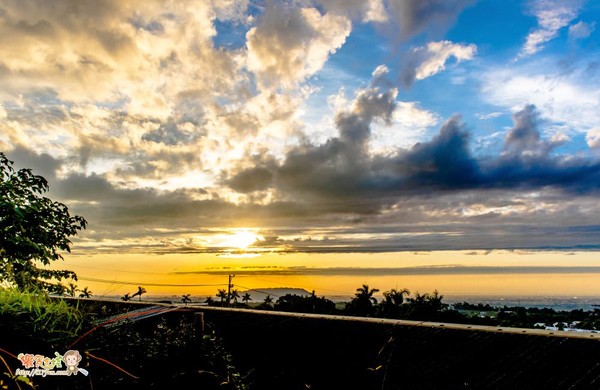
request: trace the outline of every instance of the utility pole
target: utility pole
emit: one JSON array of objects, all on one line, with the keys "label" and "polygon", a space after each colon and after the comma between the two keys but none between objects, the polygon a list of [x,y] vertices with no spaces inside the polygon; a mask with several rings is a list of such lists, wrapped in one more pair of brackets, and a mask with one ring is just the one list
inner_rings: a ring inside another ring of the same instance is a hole
[{"label": "utility pole", "polygon": [[232,280],[235,276],[234,274],[230,274],[229,276],[228,274],[228,287],[227,300],[227,304],[228,308],[230,306],[231,296],[231,290],[233,287]]}]

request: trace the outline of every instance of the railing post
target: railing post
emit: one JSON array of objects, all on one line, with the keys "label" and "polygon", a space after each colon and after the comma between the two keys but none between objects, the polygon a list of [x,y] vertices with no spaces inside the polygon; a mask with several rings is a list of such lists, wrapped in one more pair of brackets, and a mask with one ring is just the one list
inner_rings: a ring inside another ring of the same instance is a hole
[{"label": "railing post", "polygon": [[200,339],[204,336],[205,330],[204,314],[205,313],[197,311],[199,312],[194,312],[194,323],[196,331],[196,336],[197,334],[198,339]]}]

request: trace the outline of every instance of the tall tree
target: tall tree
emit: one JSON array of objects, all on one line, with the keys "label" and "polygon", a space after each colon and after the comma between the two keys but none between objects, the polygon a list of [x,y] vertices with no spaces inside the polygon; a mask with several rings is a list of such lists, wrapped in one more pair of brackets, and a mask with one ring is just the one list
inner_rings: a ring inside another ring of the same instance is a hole
[{"label": "tall tree", "polygon": [[80,298],[91,298],[92,294],[92,291],[89,290],[88,287],[84,287],[79,295]]},{"label": "tall tree", "polygon": [[220,300],[221,305],[223,304],[224,300],[226,300],[228,295],[226,290],[224,289],[219,289],[216,295]]},{"label": "tall tree", "polygon": [[147,291],[144,287],[138,286],[138,291],[131,296],[131,298],[138,296],[139,297],[139,301],[141,301],[141,296],[147,292]]},{"label": "tall tree", "polygon": [[256,307],[257,309],[266,310],[272,310],[273,308],[273,298],[269,295],[267,295],[264,299],[262,303],[261,303]]},{"label": "tall tree", "polygon": [[421,295],[417,292],[413,298],[407,299],[407,316],[409,319],[424,320],[430,320],[432,321],[439,320],[442,313],[446,308],[448,306],[442,302],[443,296],[436,290],[432,293],[426,293]]},{"label": "tall tree", "polygon": [[24,290],[35,289],[61,294],[65,293],[65,287],[60,283],[62,279],[77,280],[76,273],[66,270],[55,270],[44,268],[54,261],[63,259],[61,252],[70,252],[72,243],[69,239],[87,226],[86,220],[79,216],[71,216],[66,205],[42,196],[49,188],[47,180],[41,176],[34,175],[30,169],[14,170],[12,161],[0,152],[0,281]]},{"label": "tall tree", "polygon": [[407,288],[399,290],[395,289],[388,290],[383,293],[384,298],[378,307],[381,316],[389,318],[400,318],[403,313],[403,305],[406,297],[411,293]]},{"label": "tall tree", "polygon": [[317,297],[315,293],[308,296],[303,296],[291,294],[287,294],[278,298],[274,306],[274,309],[280,311],[311,313],[333,314],[336,310],[334,302],[323,297]]},{"label": "tall tree", "polygon": [[379,289],[370,289],[368,285],[364,284],[356,290],[355,296],[347,306],[346,309],[349,313],[349,314],[361,316],[372,316],[374,313],[374,308],[377,303],[377,300],[374,296],[375,293],[379,291]]},{"label": "tall tree", "polygon": [[240,297],[239,293],[237,289],[232,289],[230,293],[230,299],[233,300],[234,304],[238,302],[238,300]]},{"label": "tall tree", "polygon": [[411,291],[405,288],[401,290],[393,289],[392,289],[383,293],[384,297],[384,302],[388,302],[392,304],[398,306],[404,303],[404,297],[409,295]]},{"label": "tall tree", "polygon": [[251,295],[247,292],[241,297],[242,301],[246,304],[248,304],[249,301],[252,300]]},{"label": "tall tree", "polygon": [[69,283],[69,284],[66,290],[66,294],[71,297],[73,297],[75,296],[77,291],[78,291],[77,286],[73,283]]}]

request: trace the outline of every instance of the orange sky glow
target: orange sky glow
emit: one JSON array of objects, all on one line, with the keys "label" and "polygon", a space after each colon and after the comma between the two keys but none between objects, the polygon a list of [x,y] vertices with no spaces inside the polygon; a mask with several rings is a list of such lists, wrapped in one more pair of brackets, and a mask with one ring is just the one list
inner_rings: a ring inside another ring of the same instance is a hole
[{"label": "orange sky glow", "polygon": [[[146,287],[150,295],[175,295],[189,293],[195,296],[214,295],[217,289],[226,287],[228,273],[237,274],[233,282],[240,291],[272,287],[291,287],[315,290],[318,295],[331,296],[351,295],[363,282],[383,291],[393,288],[407,288],[414,292],[430,292],[436,289],[447,296],[468,295],[513,296],[600,296],[600,273],[555,272],[549,273],[515,272],[504,274],[495,270],[488,273],[462,274],[426,274],[389,275],[365,272],[365,270],[384,267],[420,267],[424,268],[496,266],[505,267],[551,267],[555,266],[586,267],[595,266],[599,254],[595,252],[570,252],[500,251],[474,251],[404,252],[367,254],[359,253],[311,254],[302,253],[288,254],[269,253],[246,257],[235,257],[212,254],[162,255],[116,254],[68,255],[65,261],[54,266],[74,270],[80,278],[79,286],[87,286],[98,296],[120,295],[134,290],[138,284]],[[303,271],[314,269],[333,269],[340,264],[357,271],[342,274]],[[133,284],[119,284],[126,281]]]}]

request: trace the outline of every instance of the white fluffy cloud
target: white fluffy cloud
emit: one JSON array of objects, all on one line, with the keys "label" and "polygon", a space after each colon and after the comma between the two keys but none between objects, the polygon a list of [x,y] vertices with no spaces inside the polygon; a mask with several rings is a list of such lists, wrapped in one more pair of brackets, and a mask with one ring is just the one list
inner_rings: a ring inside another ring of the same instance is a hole
[{"label": "white fluffy cloud", "polygon": [[591,23],[586,23],[582,21],[577,23],[570,26],[568,32],[570,39],[584,39],[590,36],[594,30],[596,25],[595,22]]},{"label": "white fluffy cloud", "polygon": [[257,26],[249,30],[246,36],[248,52],[247,66],[256,76],[260,86],[269,88],[292,87],[319,71],[328,59],[329,55],[342,46],[351,30],[351,22],[347,17],[330,13],[322,14],[315,8],[288,8],[281,6],[273,6],[268,8]]},{"label": "white fluffy cloud", "polygon": [[[286,136],[285,131],[273,137],[274,128],[293,129],[294,111],[301,96],[254,92],[252,76],[246,71],[246,49],[220,49],[212,42],[216,35],[215,20],[221,19],[244,24],[248,23],[247,1],[215,1],[179,2],[170,5],[167,12],[162,1],[135,3],[114,0],[47,2],[46,1],[5,1],[0,19],[0,103],[4,108],[0,114],[0,143],[6,151],[22,145],[41,153],[48,153],[69,162],[64,168],[82,172],[107,174],[114,182],[127,180],[128,185],[158,185],[163,182],[174,183],[174,176],[199,169],[214,173],[231,158],[240,158],[247,150]],[[310,66],[299,65],[310,73],[320,66],[313,63],[327,60],[328,50],[319,51],[326,35],[332,39],[338,31],[326,32],[330,19],[311,10],[304,15],[310,28]],[[314,31],[321,33],[321,38],[312,40]]]},{"label": "white fluffy cloud", "polygon": [[523,57],[534,54],[543,49],[545,43],[557,37],[559,30],[567,26],[577,17],[581,3],[579,0],[537,0],[532,3],[531,10],[532,14],[537,18],[538,23],[538,27],[529,33],[525,43],[518,57]]},{"label": "white fluffy cloud", "polygon": [[528,104],[533,104],[537,107],[544,118],[556,123],[568,125],[571,130],[585,132],[597,126],[600,121],[600,113],[597,108],[600,103],[600,87],[591,83],[585,74],[577,72],[566,75],[562,73],[557,69],[548,68],[548,64],[540,63],[535,63],[528,66],[500,69],[493,69],[485,73],[482,78],[482,87],[483,97],[487,102],[516,111]]},{"label": "white fluffy cloud", "polygon": [[594,148],[600,148],[600,128],[594,128],[589,131],[586,135],[586,141],[589,147]]},{"label": "white fluffy cloud", "polygon": [[372,130],[372,137],[370,143],[372,152],[387,154],[397,152],[398,148],[409,148],[424,139],[428,129],[438,124],[440,119],[437,114],[420,107],[417,102],[397,102],[397,106],[393,114],[389,125],[381,124],[374,124]]},{"label": "white fluffy cloud", "polygon": [[430,42],[426,47],[415,49],[415,52],[423,53],[422,61],[416,69],[416,79],[419,80],[432,76],[439,72],[444,70],[446,61],[451,57],[453,57],[459,62],[463,60],[469,60],[473,58],[476,53],[476,47],[474,44],[464,45],[454,43],[447,41],[443,41],[439,42]]},{"label": "white fluffy cloud", "polygon": [[464,45],[447,41],[439,41],[437,42],[430,42],[424,46],[413,48],[407,57],[402,73],[402,82],[407,86],[411,85],[415,80],[421,80],[432,76],[444,70],[446,63],[451,57],[455,58],[457,62],[473,59],[477,51],[477,48],[475,44]]},{"label": "white fluffy cloud", "polygon": [[22,93],[33,88],[49,88],[55,90],[59,99],[77,102],[84,101],[112,101],[123,99],[130,102],[131,110],[142,114],[155,109],[159,112],[168,111],[176,100],[178,92],[211,83],[215,92],[232,78],[224,75],[236,65],[233,58],[213,49],[212,38],[216,33],[213,23],[216,13],[210,2],[178,2],[165,14],[161,1],[146,1],[142,3],[111,0],[74,2],[5,1],[3,18],[0,22],[0,60],[3,70],[0,75],[5,95]]}]

